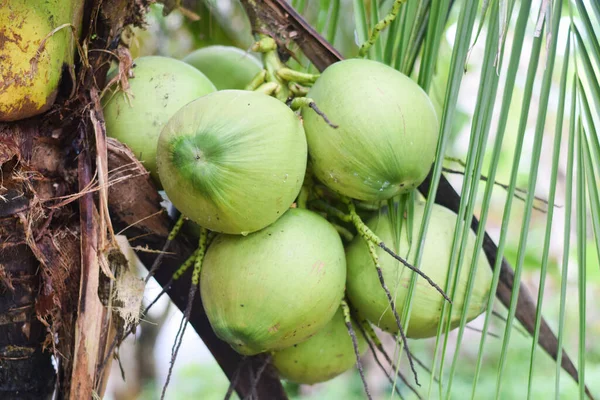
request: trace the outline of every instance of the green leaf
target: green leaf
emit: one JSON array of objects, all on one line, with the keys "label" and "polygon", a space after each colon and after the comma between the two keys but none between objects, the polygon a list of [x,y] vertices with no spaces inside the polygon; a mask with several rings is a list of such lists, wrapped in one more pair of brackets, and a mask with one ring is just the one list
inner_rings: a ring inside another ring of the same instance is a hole
[{"label": "green leaf", "polygon": [[578,151],[577,186],[576,199],[577,229],[577,251],[578,273],[579,325],[578,367],[579,375],[579,396],[580,400],[585,399],[585,375],[586,333],[586,253],[587,219],[585,194],[586,190],[585,179],[584,154],[584,137],[581,119],[578,119],[577,139]]},{"label": "green leaf", "polygon": [[[533,379],[535,362],[538,345],[542,315],[542,306],[547,272],[553,222],[554,212],[555,207],[556,185],[553,185],[550,190],[548,201],[549,206],[547,213],[544,245],[541,266],[538,297],[538,306],[536,315],[534,336],[531,348],[527,398],[530,399],[532,394]],[[567,41],[563,63],[560,85],[560,90],[557,114],[557,118],[554,133],[554,139],[552,168],[550,182],[556,182],[558,174],[558,167],[560,160],[560,152],[561,148],[565,105],[569,64],[570,41]],[[560,33],[558,29],[558,24],[560,21],[561,8],[555,11],[553,22],[553,29],[556,34]],[[552,44],[556,47],[556,39]]]},{"label": "green leaf", "polygon": [[331,12],[328,25],[327,38],[328,42],[334,45],[337,31],[338,29],[338,25],[340,14],[340,0],[332,0],[331,5]]},{"label": "green leaf", "polygon": [[[520,4],[520,9],[515,28],[510,58],[506,75],[506,84],[504,90],[492,158],[487,175],[489,179],[485,188],[482,211],[480,217],[480,228],[477,234],[476,249],[482,245],[485,225],[487,220],[489,209],[486,205],[490,204],[496,173],[502,149],[502,145],[506,128],[517,74],[528,20],[531,6],[531,0],[523,0]],[[471,398],[476,398],[476,387],[481,371],[484,349],[494,300],[491,296],[487,307],[475,373]],[[497,289],[504,244],[501,242],[498,247],[498,258],[494,270],[491,292],[495,293]],[[507,219],[503,219],[502,230],[506,231]]]},{"label": "green leaf", "polygon": [[368,30],[367,20],[365,6],[363,0],[353,0],[353,7],[356,31],[358,43],[360,45],[368,40],[369,35]]},{"label": "green leaf", "polygon": [[[471,149],[468,153],[465,169],[465,175],[461,192],[461,202],[458,215],[457,227],[455,232],[461,232],[460,238],[455,235],[450,264],[451,270],[455,271],[452,291],[453,295],[461,273],[465,255],[465,250],[471,230],[470,224],[466,223],[462,224],[458,223],[465,220],[469,221],[468,217],[474,214],[477,195],[485,151],[489,135],[495,100],[499,82],[499,77],[496,73],[494,66],[495,57],[494,52],[498,37],[497,31],[498,17],[498,5],[493,3],[490,18],[489,32],[486,42],[485,55],[474,117],[469,144]],[[456,341],[455,350],[449,377],[446,397],[450,399],[453,380],[458,366],[467,313],[463,311]],[[467,286],[467,292],[463,310],[468,309],[472,292],[474,287],[474,280],[477,269],[481,244],[474,246],[471,262],[468,266],[470,270]],[[442,366],[449,344],[449,326],[447,322],[445,341],[444,339]],[[448,306],[445,303],[444,308],[449,308],[448,317],[452,315],[452,305]],[[460,243],[460,249],[456,246]]]},{"label": "green leaf", "polygon": [[[521,117],[519,123],[517,142],[515,146],[511,176],[508,191],[508,197],[512,198],[515,192],[527,122],[535,78],[540,56],[542,40],[539,36],[534,41],[530,56],[525,91],[521,108]],[[538,163],[531,163],[530,180],[528,191],[526,213],[523,220],[520,237],[517,265],[515,266],[514,287],[519,287],[520,279],[527,240],[527,231],[529,227],[531,207],[535,190],[535,181],[537,174]],[[496,400],[500,395],[503,381],[502,377],[506,363],[506,359],[512,328],[512,324],[515,314],[518,291],[513,289],[510,305],[498,369],[496,389]],[[502,229],[498,246],[498,257],[495,268],[500,268],[501,258],[503,254],[512,207],[512,200],[505,203],[503,216]],[[540,130],[536,130],[534,152],[538,159],[541,148],[541,141]],[[537,121],[543,124],[544,120]]]},{"label": "green leaf", "polygon": [[446,24],[446,15],[450,12],[451,0],[442,0],[440,1],[433,1],[431,4],[428,27],[423,47],[424,54],[420,66],[418,82],[421,87],[428,92],[432,80],[436,63],[438,51]]},{"label": "green leaf", "polygon": [[565,224],[563,238],[563,255],[561,275],[561,286],[559,320],[558,337],[558,348],[555,381],[555,398],[558,400],[560,391],[560,377],[562,356],[564,337],[567,282],[569,262],[569,255],[571,232],[572,194],[575,145],[575,135],[577,114],[576,113],[577,81],[573,80],[571,95],[570,124],[569,129],[567,158],[567,170],[565,178],[566,182],[565,199]]}]

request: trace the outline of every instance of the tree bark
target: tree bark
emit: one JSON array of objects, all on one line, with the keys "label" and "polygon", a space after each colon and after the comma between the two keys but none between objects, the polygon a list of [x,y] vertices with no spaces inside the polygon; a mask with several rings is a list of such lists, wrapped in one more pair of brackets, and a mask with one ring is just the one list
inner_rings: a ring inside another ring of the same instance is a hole
[{"label": "tree bark", "polygon": [[51,123],[44,122],[40,117],[17,123],[0,124],[0,168],[2,176],[0,212],[0,398],[21,399],[45,399],[51,396],[57,380],[51,361],[52,352],[56,354],[62,372],[68,371],[70,364],[73,315],[76,308],[76,293],[73,289],[78,287],[79,271],[78,224],[72,217],[75,211],[70,205],[57,209],[51,207],[52,199],[69,194],[67,181],[72,178],[62,161],[63,153],[59,142],[51,137],[57,132]]},{"label": "tree bark", "polygon": [[[55,376],[49,352],[44,352],[41,345],[46,334],[44,325],[35,318],[35,299],[39,289],[39,278],[36,273],[39,264],[27,245],[17,238],[25,236],[22,227],[17,219],[8,217],[0,218],[0,237],[2,241],[0,249],[0,398],[13,399],[47,399],[51,397],[54,386]],[[6,207],[17,208],[28,204],[9,197],[7,203],[2,203],[1,213],[6,212]]]}]

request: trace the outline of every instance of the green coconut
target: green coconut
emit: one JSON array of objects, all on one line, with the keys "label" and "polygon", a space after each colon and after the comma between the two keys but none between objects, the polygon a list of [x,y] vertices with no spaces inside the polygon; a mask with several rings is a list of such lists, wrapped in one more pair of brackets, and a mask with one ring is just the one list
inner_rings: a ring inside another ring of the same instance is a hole
[{"label": "green coconut", "polygon": [[187,105],[177,112],[165,127],[159,138],[157,158],[159,175],[166,193],[177,209],[202,227],[218,232],[233,234],[245,234],[259,230],[274,222],[290,207],[300,191],[304,177],[307,159],[307,144],[300,120],[284,103],[261,93],[235,90],[227,90],[213,93],[198,99]]},{"label": "green coconut", "polygon": [[[156,151],[158,138],[162,129],[175,112],[188,103],[204,95],[217,90],[206,76],[196,69],[179,60],[158,56],[137,57],[133,71],[134,77],[129,79],[129,95],[122,91],[116,91],[116,86],[106,94],[103,100],[103,106],[107,135],[115,138],[128,145],[150,173],[155,182],[160,185],[156,164]],[[117,70],[113,70],[108,79],[112,78]]]},{"label": "green coconut", "polygon": [[[396,321],[378,277],[366,243],[358,236],[347,248],[348,275],[347,280],[347,294],[354,307],[369,320],[383,330],[392,333],[398,333]],[[426,237],[420,269],[440,287],[444,289],[448,276],[448,268],[457,215],[440,205],[434,205]],[[427,281],[419,277],[416,282],[407,336],[411,338],[423,338],[435,336],[439,325],[441,309],[445,300]],[[386,285],[394,297],[397,310],[402,310],[407,298],[412,272],[379,248],[377,252]],[[492,270],[482,250],[480,250],[473,290],[466,313],[467,321],[471,321],[486,310],[492,279]],[[475,242],[475,233],[469,232],[464,260],[453,304],[451,319],[451,330],[459,325],[465,300],[470,268]],[[414,208],[414,224],[412,239],[412,247],[409,247],[408,230],[404,223],[397,253],[413,264],[425,203],[417,202]],[[394,236],[386,208],[380,214],[372,218],[367,224],[390,248],[395,243]]]},{"label": "green coconut", "polygon": [[[342,310],[341,307],[327,325],[315,335],[303,342],[283,350],[275,352],[272,357],[272,362],[282,378],[299,384],[313,384],[330,380],[353,367],[356,363],[356,358],[352,341],[346,326]],[[353,321],[353,326],[358,344],[359,354],[364,354],[367,348],[367,342]]]},{"label": "green coconut", "polygon": [[434,160],[438,136],[438,121],[435,110],[426,93],[408,77],[394,69],[381,63],[364,59],[350,59],[333,64],[327,68],[309,91],[308,95],[333,124],[339,125],[336,130],[311,108],[303,109],[302,114],[314,173],[325,185],[342,194],[355,199],[370,201],[386,200],[400,193],[407,192],[419,185],[427,175]]},{"label": "green coconut", "polygon": [[186,56],[183,61],[193,66],[202,72],[214,83],[218,90],[233,89],[244,89],[250,82],[263,68],[261,62],[254,56],[236,47],[217,45],[204,47],[194,51]]},{"label": "green coconut", "polygon": [[224,234],[217,236],[211,244],[204,259],[200,280],[202,302],[211,325],[217,336],[228,343],[238,352],[247,356],[267,351],[280,350],[301,342],[320,331],[333,317],[344,295],[346,268],[343,245],[337,231],[320,215],[304,209],[290,209],[277,222],[258,232],[245,236]]}]

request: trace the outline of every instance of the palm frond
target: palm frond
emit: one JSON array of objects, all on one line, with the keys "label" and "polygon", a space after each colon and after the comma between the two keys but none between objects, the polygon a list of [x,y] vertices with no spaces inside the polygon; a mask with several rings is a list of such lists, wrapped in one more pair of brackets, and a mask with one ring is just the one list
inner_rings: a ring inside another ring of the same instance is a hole
[{"label": "palm frond", "polygon": [[584,387],[585,383],[586,341],[586,246],[587,244],[586,191],[584,161],[584,137],[581,117],[577,121],[577,135],[576,139],[578,156],[576,161],[578,161],[576,175],[576,204],[577,226],[577,251],[578,273],[578,296],[579,314],[578,369],[579,375],[578,377],[580,385],[579,390],[579,398],[584,400],[585,396]]},{"label": "palm frond", "polygon": [[[468,153],[465,171],[465,175],[461,192],[462,199],[458,214],[458,221],[462,221],[466,216],[473,215],[480,181],[476,177],[480,176],[484,158],[485,150],[490,131],[493,107],[499,83],[499,77],[495,72],[494,64],[495,60],[495,50],[498,38],[498,7],[496,2],[492,7],[489,19],[489,34],[487,38],[485,57],[483,62],[481,80],[471,132],[470,144],[476,151]],[[464,329],[466,325],[466,313],[463,313],[456,343],[456,349],[449,374],[447,393],[450,393],[458,362]],[[455,262],[458,267],[455,276],[460,276],[460,271],[465,255],[465,248],[470,230],[470,224],[464,224],[460,238],[461,242],[461,248],[456,254],[456,247],[459,242],[455,240],[452,253],[458,255],[458,260],[451,260],[450,268],[454,268]],[[473,256],[471,263],[465,303],[463,309],[467,311],[473,288],[473,279],[475,275],[480,253],[477,251]],[[445,356],[449,341],[448,328],[448,322],[444,342],[443,358]],[[451,308],[448,316],[452,315]],[[458,282],[455,278],[454,286]],[[475,248],[479,248],[476,244]]]},{"label": "palm frond", "polygon": [[[451,59],[446,65],[439,58],[452,1],[407,0],[398,16],[370,49],[369,56],[410,74],[418,66],[415,79],[428,92],[437,73],[448,71],[445,94],[441,102],[440,131],[436,160],[431,173],[420,189],[428,200],[421,226],[412,226],[410,207],[412,200],[404,198],[389,202],[390,214],[398,233],[405,229],[419,229],[419,240],[412,244],[417,251],[415,265],[419,265],[433,202],[441,203],[458,214],[451,257],[448,267],[452,277],[460,276],[461,269],[470,268],[467,298],[472,290],[479,248],[483,248],[488,260],[494,261],[491,289],[508,309],[500,342],[489,341],[495,299],[490,297],[485,313],[471,392],[472,399],[483,394],[478,389],[485,360],[493,346],[500,347],[494,394],[499,399],[506,389],[509,355],[517,338],[511,338],[515,318],[521,322],[534,341],[527,345],[527,398],[534,396],[536,371],[541,369],[538,344],[557,360],[555,391],[556,399],[560,394],[561,367],[579,382],[579,396],[591,395],[585,384],[586,346],[586,293],[588,248],[594,247],[600,259],[600,198],[597,187],[600,170],[600,146],[597,134],[600,114],[600,57],[597,31],[600,20],[600,7],[594,0],[544,1],[536,25],[531,0],[511,0],[479,1],[459,0],[453,10],[453,18],[458,15]],[[464,175],[459,197],[442,173],[443,159],[453,143],[453,131],[457,122],[459,90],[463,88],[470,49],[482,46],[473,39],[480,33],[486,37],[482,58],[477,97],[468,127],[470,132]],[[466,323],[464,316],[456,335],[451,337],[445,326],[440,327],[433,350],[433,366],[428,389],[436,388],[440,397],[450,398],[454,392],[453,383],[459,370]],[[553,334],[542,313],[547,274],[551,271],[552,236],[558,226],[563,232],[561,260],[555,271],[560,278],[558,335]],[[369,39],[369,27],[375,26],[390,4],[353,0],[352,6],[358,45]],[[566,279],[576,273],[579,315],[578,332],[578,369],[562,349],[570,348],[567,307],[569,285]],[[494,222],[494,187],[496,178],[508,174],[507,196],[501,211],[496,246],[486,231],[490,221]],[[536,303],[521,282],[528,255],[535,252],[539,266],[539,289]],[[536,194],[545,178],[549,180],[548,209],[544,218],[533,212]],[[476,245],[470,265],[463,265],[467,256],[465,242],[470,229],[476,231]],[[543,218],[543,248],[531,249],[536,239],[531,236],[532,226]],[[549,136],[553,141],[547,177],[543,174],[544,142]],[[527,184],[524,202],[514,203],[517,186]],[[410,322],[410,301],[403,307],[402,320],[405,328]],[[444,305],[440,314],[443,321],[452,315],[452,305]],[[564,211],[555,212],[555,200],[564,197]],[[481,194],[479,177],[485,167],[487,180]],[[445,289],[452,294],[456,279],[449,279]],[[518,235],[510,231],[518,218]],[[568,13],[572,24],[560,24]],[[416,280],[414,276],[410,284],[410,299]],[[564,224],[556,223],[556,218],[563,214]],[[529,63],[526,74],[522,64],[524,59]],[[567,119],[569,123],[568,133],[562,131]],[[524,155],[530,158],[524,170]],[[400,216],[407,210],[408,222]],[[562,63],[562,69],[554,68],[557,61]],[[576,261],[579,268],[568,269]],[[555,117],[552,129],[546,128]],[[479,211],[478,220],[470,218]],[[448,351],[454,343],[453,355]]]},{"label": "palm frond", "polygon": [[361,0],[353,0],[353,9],[355,21],[357,39],[359,43],[365,43],[368,39],[368,25],[366,11],[364,2]]},{"label": "palm frond", "polygon": [[565,207],[565,222],[563,244],[563,254],[561,276],[561,286],[558,336],[558,353],[555,380],[555,397],[557,400],[560,392],[561,365],[563,354],[563,346],[565,334],[565,317],[567,286],[567,280],[569,265],[569,255],[571,235],[571,225],[573,178],[575,150],[575,141],[576,119],[576,105],[577,83],[573,80],[571,95],[570,120],[568,136],[568,142],[566,174]]},{"label": "palm frond", "polygon": [[[540,273],[539,289],[537,302],[538,306],[536,314],[535,327],[530,356],[530,361],[528,385],[528,398],[530,398],[532,393],[533,382],[537,345],[540,333],[540,329],[542,316],[542,306],[545,290],[544,292],[548,267],[548,263],[554,214],[556,193],[556,184],[550,188],[548,200],[549,207],[547,211],[546,228]],[[550,182],[556,182],[557,180],[562,138],[567,86],[567,80],[569,68],[569,61],[570,41],[567,40],[561,76],[559,94],[559,100],[557,108],[557,118],[554,133],[554,138],[552,168]]]}]

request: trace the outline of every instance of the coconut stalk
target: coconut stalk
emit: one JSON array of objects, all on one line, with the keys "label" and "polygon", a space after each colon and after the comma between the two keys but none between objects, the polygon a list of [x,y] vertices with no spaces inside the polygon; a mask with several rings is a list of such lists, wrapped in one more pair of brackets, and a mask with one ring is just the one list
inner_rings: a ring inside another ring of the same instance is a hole
[{"label": "coconut stalk", "polygon": [[[340,53],[311,27],[292,7],[283,0],[241,0],[249,16],[254,32],[263,34],[268,33],[281,45],[295,43],[314,65],[321,72],[330,65],[343,59]],[[516,312],[516,316],[530,334],[534,335],[537,307],[534,299],[527,288],[520,284],[518,288],[518,296]],[[496,297],[509,309],[514,288],[514,270],[503,257],[501,265],[500,278],[496,293]],[[440,176],[434,202],[459,213],[460,197],[443,174]],[[542,317],[538,344],[556,361],[558,356],[558,339],[552,331],[546,321]],[[483,250],[492,268],[495,264],[497,256],[497,246],[486,232],[483,243]],[[563,349],[561,360],[561,366],[575,381],[579,382],[577,368]],[[428,176],[418,189],[425,197],[429,196],[429,191],[432,184],[433,175],[431,170]],[[471,220],[471,229],[476,233],[480,222],[473,216]],[[418,40],[422,41],[425,36],[419,36]],[[586,392],[591,399],[592,397],[586,387]]]}]

